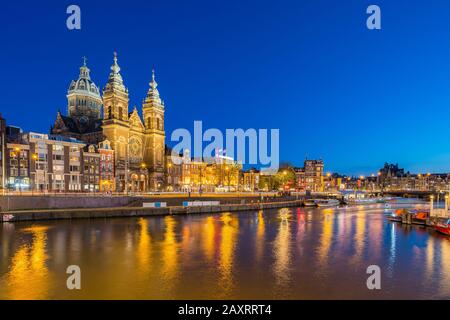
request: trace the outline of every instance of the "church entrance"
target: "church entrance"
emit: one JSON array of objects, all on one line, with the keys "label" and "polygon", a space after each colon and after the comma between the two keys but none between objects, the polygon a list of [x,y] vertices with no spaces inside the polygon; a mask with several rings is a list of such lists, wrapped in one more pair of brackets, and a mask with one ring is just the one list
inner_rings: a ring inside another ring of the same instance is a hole
[{"label": "church entrance", "polygon": [[145,192],[147,191],[146,184],[147,179],[146,175],[142,174],[133,173],[131,176],[130,187],[130,191],[133,192]]}]

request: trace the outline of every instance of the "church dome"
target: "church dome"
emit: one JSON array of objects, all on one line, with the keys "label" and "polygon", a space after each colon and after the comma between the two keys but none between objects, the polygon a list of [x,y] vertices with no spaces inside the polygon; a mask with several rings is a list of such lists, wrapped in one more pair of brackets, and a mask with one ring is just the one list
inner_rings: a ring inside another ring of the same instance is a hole
[{"label": "church dome", "polygon": [[84,64],[80,67],[80,74],[78,80],[72,80],[69,86],[68,93],[69,95],[74,94],[86,95],[91,96],[95,98],[101,99],[99,90],[95,83],[91,80],[90,75],[90,69],[86,65],[86,60],[84,60]]},{"label": "church dome", "polygon": [[68,115],[81,123],[87,123],[89,119],[92,120],[100,119],[101,113],[102,99],[98,88],[90,77],[90,70],[86,64],[86,58],[84,58],[83,64],[80,68],[80,73],[78,79],[70,82],[67,96],[68,102]]}]

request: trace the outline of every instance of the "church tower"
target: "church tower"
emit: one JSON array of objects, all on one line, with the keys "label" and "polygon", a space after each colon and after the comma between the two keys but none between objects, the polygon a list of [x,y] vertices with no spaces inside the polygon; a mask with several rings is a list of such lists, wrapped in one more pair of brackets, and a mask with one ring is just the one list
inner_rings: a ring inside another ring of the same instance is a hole
[{"label": "church tower", "polygon": [[83,58],[83,64],[80,68],[79,79],[71,81],[67,94],[68,106],[68,116],[75,120],[77,124],[81,127],[85,126],[89,123],[100,119],[101,113],[102,100],[97,87],[90,77],[90,70],[86,64],[86,58]]},{"label": "church tower", "polygon": [[150,83],[150,88],[144,101],[142,110],[145,129],[145,139],[144,162],[146,163],[149,173],[149,185],[150,189],[157,190],[163,186],[164,182],[164,154],[165,142],[164,119],[164,103],[161,101],[157,87],[158,85],[155,79],[155,74],[153,70],[152,75],[152,80]]},{"label": "church tower", "polygon": [[87,58],[83,58],[83,65],[79,68],[80,72],[77,80],[72,80],[67,91],[67,116],[58,111],[54,124],[51,128],[51,134],[66,136],[81,140],[89,144],[95,144],[102,140],[102,131],[101,127],[102,121],[101,117],[102,99],[98,88],[91,79],[90,74],[90,70],[87,66],[86,62]]},{"label": "church tower", "polygon": [[128,159],[129,121],[128,114],[128,102],[129,104],[128,90],[124,85],[117,59],[117,54],[114,52],[114,60],[108,80],[103,92],[104,117],[102,126],[105,139],[109,140],[112,148],[115,152],[115,165],[116,187],[116,191],[124,191],[126,187]]}]

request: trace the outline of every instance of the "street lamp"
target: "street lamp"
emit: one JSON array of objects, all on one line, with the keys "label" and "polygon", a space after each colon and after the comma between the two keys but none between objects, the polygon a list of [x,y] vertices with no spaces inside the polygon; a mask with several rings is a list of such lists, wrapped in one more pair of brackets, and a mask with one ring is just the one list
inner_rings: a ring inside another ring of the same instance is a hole
[{"label": "street lamp", "polygon": [[[32,156],[33,161],[34,159],[35,165],[35,169],[34,167],[35,172],[37,172],[36,163],[38,159],[38,154],[36,153],[35,152]],[[37,184],[37,174],[35,173],[34,185],[31,190],[33,194],[33,190],[36,188]],[[30,180],[31,182],[31,179]]]},{"label": "street lamp", "polygon": [[[142,192],[146,191],[145,190],[145,186],[147,185],[147,175],[144,175],[144,179],[143,183],[144,185],[142,187]],[[143,161],[140,166],[142,170],[145,170],[147,166],[146,165]],[[138,177],[138,185],[140,185],[140,183],[141,177]]]}]

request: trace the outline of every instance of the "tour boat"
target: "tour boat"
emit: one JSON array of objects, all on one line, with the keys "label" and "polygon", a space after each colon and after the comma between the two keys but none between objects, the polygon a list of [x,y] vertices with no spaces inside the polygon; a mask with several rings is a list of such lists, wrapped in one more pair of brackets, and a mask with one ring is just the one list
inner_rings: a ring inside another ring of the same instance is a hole
[{"label": "tour boat", "polygon": [[316,206],[321,207],[334,207],[338,205],[339,205],[339,201],[335,199],[315,199],[314,201],[316,205]]},{"label": "tour boat", "polygon": [[435,225],[435,229],[436,231],[445,235],[449,235],[450,237],[450,219],[444,224],[439,224]]}]

